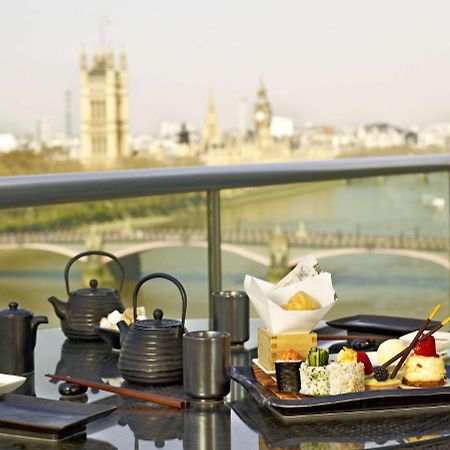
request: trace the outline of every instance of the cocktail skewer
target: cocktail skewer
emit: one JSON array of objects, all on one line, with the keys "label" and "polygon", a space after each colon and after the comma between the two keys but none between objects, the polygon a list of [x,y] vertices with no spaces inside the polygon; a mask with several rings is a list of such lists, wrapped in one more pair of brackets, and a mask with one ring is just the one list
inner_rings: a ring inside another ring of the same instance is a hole
[{"label": "cocktail skewer", "polygon": [[396,366],[390,376],[391,379],[395,378],[395,377],[409,354],[414,348],[420,338],[423,334],[426,329],[429,325],[439,309],[440,309],[441,305],[439,304],[435,306],[435,307],[424,322],[409,345],[402,354]]},{"label": "cocktail skewer", "polygon": [[[448,318],[441,322],[426,333],[423,334],[417,342],[418,343],[422,342],[430,336],[432,335],[443,327],[448,323],[450,322],[450,315]],[[394,362],[404,354],[407,350],[408,349],[404,349],[404,350],[400,352],[389,360],[385,362],[382,366],[387,368],[388,366]]]}]

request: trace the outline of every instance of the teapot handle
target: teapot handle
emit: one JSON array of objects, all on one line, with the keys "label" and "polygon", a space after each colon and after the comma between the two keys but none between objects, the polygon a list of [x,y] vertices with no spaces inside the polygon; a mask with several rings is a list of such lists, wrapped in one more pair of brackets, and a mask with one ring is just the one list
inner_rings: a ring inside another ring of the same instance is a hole
[{"label": "teapot handle", "polygon": [[98,250],[92,250],[90,251],[82,252],[73,257],[67,262],[64,273],[67,294],[70,295],[69,280],[69,271],[73,263],[79,259],[86,256],[95,255],[99,255],[108,257],[115,261],[119,267],[121,272],[121,278],[119,292],[122,290],[124,282],[125,275],[124,268],[117,257],[110,253],[104,251]]},{"label": "teapot handle", "polygon": [[185,321],[187,306],[187,295],[185,290],[181,282],[174,277],[168,274],[164,273],[153,273],[146,276],[139,280],[134,289],[133,296],[133,309],[134,321],[138,320],[137,319],[137,298],[138,292],[142,285],[147,281],[151,279],[158,278],[162,278],[170,281],[176,285],[181,295],[182,303],[182,327],[184,330]]}]

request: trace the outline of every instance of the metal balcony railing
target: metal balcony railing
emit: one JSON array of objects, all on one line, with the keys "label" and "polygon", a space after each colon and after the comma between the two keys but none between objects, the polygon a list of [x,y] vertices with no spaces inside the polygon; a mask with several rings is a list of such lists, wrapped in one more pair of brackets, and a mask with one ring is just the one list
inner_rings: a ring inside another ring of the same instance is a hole
[{"label": "metal balcony railing", "polygon": [[208,265],[209,277],[209,292],[220,290],[222,278],[221,260],[220,201],[220,191],[224,189],[252,187],[296,183],[407,174],[450,171],[450,155],[429,155],[423,156],[378,157],[345,159],[324,161],[310,161],[264,164],[207,167],[203,166],[113,171],[0,177],[0,209],[9,208],[138,197],[179,193],[198,192],[207,192]]}]

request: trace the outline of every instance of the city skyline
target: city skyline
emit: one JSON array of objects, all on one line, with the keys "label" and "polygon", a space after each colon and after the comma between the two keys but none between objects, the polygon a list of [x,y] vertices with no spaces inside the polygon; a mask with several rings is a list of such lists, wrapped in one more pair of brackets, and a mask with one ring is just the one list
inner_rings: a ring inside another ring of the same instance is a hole
[{"label": "city skyline", "polygon": [[[249,0],[242,5],[235,1],[213,5],[203,0],[188,4],[174,0],[163,3],[136,1],[126,3],[103,0],[75,4],[50,0],[39,2],[20,0],[5,7],[0,22],[4,37],[0,44],[3,71],[0,77],[0,96],[3,106],[0,112],[0,132],[12,131],[18,133],[34,130],[39,117],[48,116],[56,130],[64,130],[64,91],[70,89],[75,100],[79,96],[79,56],[83,43],[90,56],[99,45],[100,23],[104,20],[104,41],[117,52],[123,45],[129,59],[130,132],[155,132],[163,121],[189,121],[200,127],[205,118],[209,90],[214,92],[219,119],[224,129],[238,128],[238,103],[245,96],[251,105],[255,99],[260,77],[263,77],[275,115],[288,116],[297,124],[309,121],[340,126],[352,126],[363,123],[385,121],[405,126],[422,125],[449,120],[450,32],[446,26],[450,5],[443,1],[433,2],[433,10],[421,1],[378,2],[374,6],[353,0],[305,2],[284,1],[281,7],[274,2]],[[72,114],[75,133],[79,131],[79,104],[74,100]]]}]

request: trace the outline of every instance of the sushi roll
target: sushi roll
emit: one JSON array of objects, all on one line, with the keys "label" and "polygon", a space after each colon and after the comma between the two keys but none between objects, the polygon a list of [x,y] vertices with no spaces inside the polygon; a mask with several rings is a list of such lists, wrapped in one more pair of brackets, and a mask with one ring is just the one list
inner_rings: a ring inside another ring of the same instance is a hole
[{"label": "sushi roll", "polygon": [[345,347],[338,353],[337,361],[328,365],[327,370],[329,378],[329,395],[336,395],[354,392],[361,392],[365,390],[365,368],[363,363],[357,361],[357,352],[352,349]]},{"label": "sushi roll", "polygon": [[315,347],[311,348],[306,361],[300,366],[300,374],[301,386],[300,393],[305,395],[318,396],[329,395],[329,388],[330,384],[328,371],[326,366],[328,362],[329,355],[328,350]]},{"label": "sushi roll", "polygon": [[276,374],[277,386],[279,391],[298,393],[300,389],[300,366],[302,363],[299,353],[294,350],[286,350],[281,356],[279,361],[275,361]]}]

